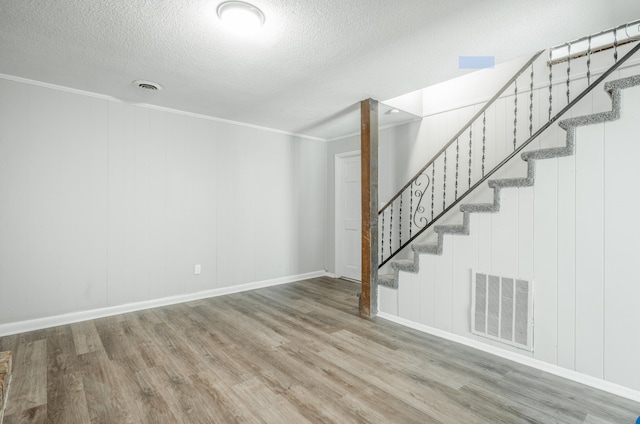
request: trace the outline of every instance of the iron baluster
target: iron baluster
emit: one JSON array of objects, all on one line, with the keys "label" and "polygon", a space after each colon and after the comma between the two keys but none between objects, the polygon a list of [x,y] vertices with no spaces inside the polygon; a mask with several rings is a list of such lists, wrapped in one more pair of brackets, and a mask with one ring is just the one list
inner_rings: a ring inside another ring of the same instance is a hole
[{"label": "iron baluster", "polygon": [[514,150],[516,149],[517,137],[517,124],[518,102],[518,93],[517,80],[515,80],[514,83],[514,128],[513,133],[514,137],[513,140],[513,144]]},{"label": "iron baluster", "polygon": [[[418,220],[418,214],[423,215],[425,212],[425,208],[422,204],[426,190],[430,187],[431,181],[424,170],[414,181],[416,187],[420,187],[424,184],[421,180],[421,176],[422,177],[426,178],[426,184],[423,189],[415,189],[415,195],[418,199],[416,206],[413,213],[413,218],[410,222],[410,228],[411,230],[411,225],[415,225],[418,229],[423,228],[428,224],[428,220],[425,216],[421,216]],[[413,188],[413,182],[412,185]]]},{"label": "iron baluster", "polygon": [[385,212],[387,212],[383,210],[381,214],[382,215],[381,220],[381,235],[382,233],[381,241],[381,263],[384,262],[384,240],[385,232],[384,234],[385,216]]},{"label": "iron baluster", "polygon": [[411,240],[412,234],[412,223],[413,219],[410,218],[413,217],[413,198],[414,194],[413,189],[413,181],[411,182],[410,191],[410,206],[409,233],[409,237]]},{"label": "iron baluster", "polygon": [[455,200],[457,200],[458,190],[458,186],[459,166],[459,141],[457,138],[456,143],[456,158],[455,179],[455,187],[454,196]]},{"label": "iron baluster", "polygon": [[435,189],[435,162],[433,162],[432,170],[431,189],[431,221],[433,221],[434,217],[434,209]]},{"label": "iron baluster", "polygon": [[403,195],[400,196],[400,200],[399,219],[398,218],[399,226],[399,246],[403,245],[402,244],[402,215],[403,199]]},{"label": "iron baluster", "polygon": [[588,85],[590,85],[590,80],[591,74],[590,70],[591,60],[591,52],[592,54],[591,47],[591,40],[592,36],[591,35],[588,37],[588,41],[587,60],[587,77]]},{"label": "iron baluster", "polygon": [[618,59],[618,45],[617,28],[613,30],[614,42],[613,44],[614,48],[614,62],[617,63]]},{"label": "iron baluster", "polygon": [[483,113],[483,128],[482,149],[482,161],[481,165],[482,171],[482,175],[484,178],[485,172],[485,162],[486,142],[486,114]]},{"label": "iron baluster", "polygon": [[549,69],[549,121],[551,120],[552,116],[552,100],[553,102],[552,94],[553,90],[552,75],[553,74],[552,69],[552,49],[550,49],[549,52],[549,59],[548,63]]},{"label": "iron baluster", "polygon": [[567,61],[567,78],[566,82],[567,90],[566,89],[567,102],[569,105],[570,101],[570,86],[571,78],[570,80],[571,64],[571,44],[567,43],[568,52]]},{"label": "iron baluster", "polygon": [[472,127],[470,127],[469,134],[469,159],[468,180],[468,190],[471,186],[472,166],[472,154],[473,156],[472,147]]},{"label": "iron baluster", "polygon": [[389,229],[390,233],[389,244],[389,251],[391,256],[393,254],[392,247],[392,238],[393,230],[392,232],[393,222],[393,208],[394,206],[392,202],[390,209],[390,222]]},{"label": "iron baluster", "polygon": [[533,63],[531,67],[530,82],[530,96],[529,117],[529,136],[533,135],[532,134],[533,122],[533,115],[534,83],[534,70]]},{"label": "iron baluster", "polygon": [[447,167],[447,150],[445,150],[444,155],[444,160],[443,181],[443,210],[446,209],[446,187]]}]

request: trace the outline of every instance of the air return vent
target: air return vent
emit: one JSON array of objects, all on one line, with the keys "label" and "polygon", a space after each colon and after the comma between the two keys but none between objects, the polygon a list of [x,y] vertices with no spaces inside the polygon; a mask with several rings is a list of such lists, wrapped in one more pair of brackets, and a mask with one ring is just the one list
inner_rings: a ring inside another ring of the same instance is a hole
[{"label": "air return vent", "polygon": [[135,80],[134,82],[133,80],[133,85],[137,87],[145,90],[154,91],[158,91],[162,89],[163,87],[159,84],[155,82],[151,81],[143,80]]},{"label": "air return vent", "polygon": [[533,351],[533,284],[532,280],[513,278],[472,271],[472,302],[471,315],[472,333],[524,349]]}]

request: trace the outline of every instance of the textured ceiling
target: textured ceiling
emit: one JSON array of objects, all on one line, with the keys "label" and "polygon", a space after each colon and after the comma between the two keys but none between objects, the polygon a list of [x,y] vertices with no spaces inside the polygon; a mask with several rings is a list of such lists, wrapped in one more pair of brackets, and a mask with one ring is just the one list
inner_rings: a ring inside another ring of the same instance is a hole
[{"label": "textured ceiling", "polygon": [[[555,44],[639,18],[640,4],[637,0],[321,0],[252,0],[266,14],[266,24],[255,36],[242,38],[226,32],[214,16],[219,0],[0,0],[0,73],[112,96],[129,102],[146,103],[303,134],[327,138],[326,123],[364,98],[389,99],[460,75],[458,55],[492,55],[500,63]],[[136,78],[160,82],[166,89],[156,93],[145,92],[130,85]]]}]

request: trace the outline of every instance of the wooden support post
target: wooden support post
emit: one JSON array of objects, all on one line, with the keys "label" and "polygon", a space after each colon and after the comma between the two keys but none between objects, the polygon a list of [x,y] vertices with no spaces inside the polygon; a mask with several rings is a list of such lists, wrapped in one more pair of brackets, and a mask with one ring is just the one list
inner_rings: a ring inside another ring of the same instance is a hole
[{"label": "wooden support post", "polygon": [[362,224],[361,228],[362,234],[362,276],[361,280],[362,286],[360,302],[360,315],[367,317],[377,316],[378,304],[377,277],[378,273],[378,145],[378,101],[371,99],[361,101],[361,180]]}]

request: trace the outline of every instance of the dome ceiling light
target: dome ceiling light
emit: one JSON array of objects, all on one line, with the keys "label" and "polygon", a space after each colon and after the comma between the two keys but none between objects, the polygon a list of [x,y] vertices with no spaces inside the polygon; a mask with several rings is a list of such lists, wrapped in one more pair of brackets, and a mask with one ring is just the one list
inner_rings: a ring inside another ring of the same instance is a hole
[{"label": "dome ceiling light", "polygon": [[217,9],[217,15],[231,30],[238,33],[245,34],[254,32],[263,26],[265,21],[265,17],[262,11],[258,8],[248,3],[241,1],[227,1],[220,4]]}]

